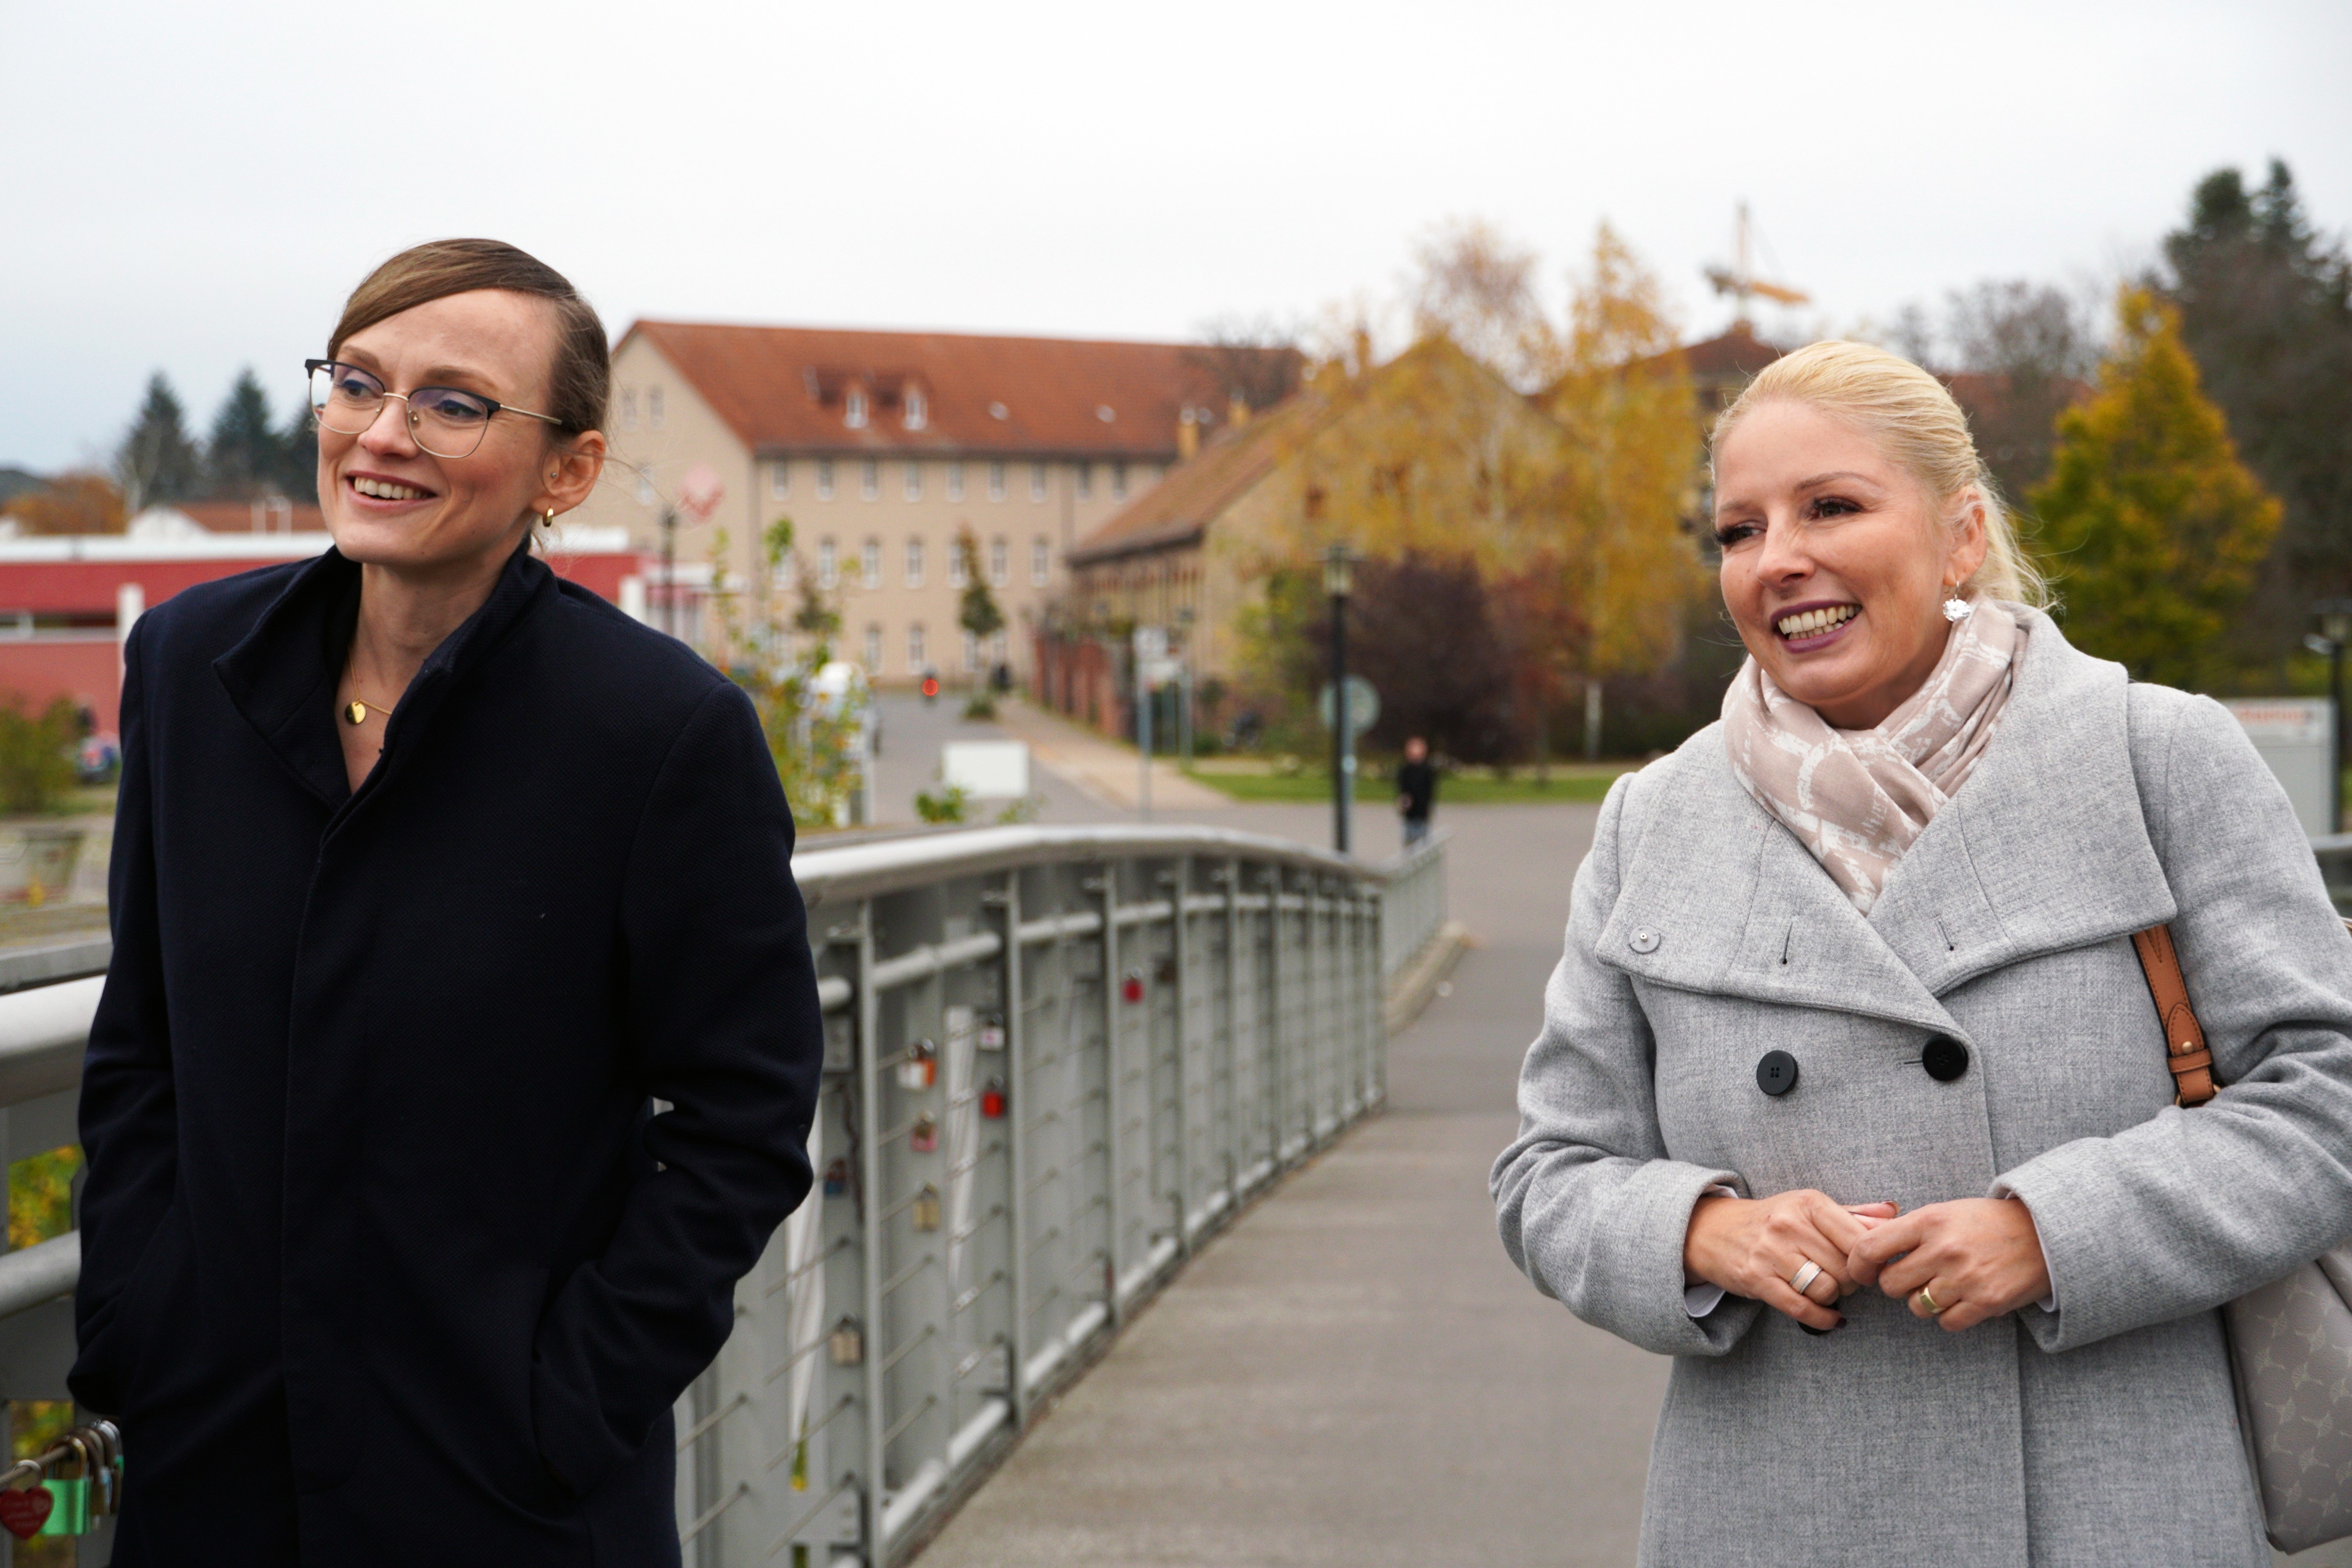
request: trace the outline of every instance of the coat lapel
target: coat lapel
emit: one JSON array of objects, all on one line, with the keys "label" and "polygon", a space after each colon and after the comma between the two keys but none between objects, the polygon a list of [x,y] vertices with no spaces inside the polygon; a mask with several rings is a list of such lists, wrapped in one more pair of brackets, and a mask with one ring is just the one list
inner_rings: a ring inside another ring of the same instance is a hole
[{"label": "coat lapel", "polygon": [[[332,692],[345,660],[358,611],[359,567],[331,549],[299,570],[244,638],[213,664],[216,675],[231,702],[299,782],[334,811],[352,800],[334,719]],[[530,556],[527,542],[509,558],[488,599],[430,655],[397,704],[386,729],[384,757],[368,785],[373,794],[452,692],[540,599],[555,591],[554,577],[545,564]]]},{"label": "coat lapel", "polygon": [[1698,753],[1663,779],[1666,793],[1651,810],[1652,826],[1628,857],[1618,903],[1599,941],[1601,962],[1675,988],[1878,1017],[1934,1030],[1956,1031],[1943,1008],[1850,902],[1800,841],[1752,800],[1738,782],[1724,754],[1720,728],[1712,726],[1686,744]]},{"label": "coat lapel", "polygon": [[2178,911],[2146,827],[2128,747],[2128,678],[2121,667],[2074,650],[2046,616],[2035,613],[2011,706],[1977,771],[1927,827],[1894,871],[1869,923],[1932,993],[1941,996],[1972,978],[2027,956],[2095,945],[2173,918]]},{"label": "coat lapel", "polygon": [[2018,688],[1980,766],[1899,862],[1869,917],[1863,917],[1800,841],[1748,796],[1731,770],[1717,725],[1694,736],[1646,813],[1652,825],[1627,857],[1618,903],[1600,939],[1599,959],[1627,973],[1677,988],[1850,1012],[1961,1035],[1938,998],[1971,979],[2027,956],[2094,945],[2170,919],[2178,912],[2143,820],[2127,739],[2127,678],[2121,667],[2074,651],[2047,617],[2034,612]]},{"label": "coat lapel", "polygon": [[231,702],[297,780],[331,810],[341,807],[350,793],[340,742],[333,728],[333,691],[357,612],[359,568],[331,548],[297,572],[238,643],[214,661],[214,672]]}]

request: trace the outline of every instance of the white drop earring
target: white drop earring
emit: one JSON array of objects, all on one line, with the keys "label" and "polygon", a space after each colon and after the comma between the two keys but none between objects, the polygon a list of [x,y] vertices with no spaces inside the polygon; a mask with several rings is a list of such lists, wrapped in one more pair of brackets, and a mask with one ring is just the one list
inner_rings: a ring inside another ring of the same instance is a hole
[{"label": "white drop earring", "polygon": [[1969,601],[1960,597],[1956,591],[1948,591],[1948,596],[1942,605],[1942,613],[1948,622],[1957,622],[1967,618],[1972,613],[1973,606]]}]

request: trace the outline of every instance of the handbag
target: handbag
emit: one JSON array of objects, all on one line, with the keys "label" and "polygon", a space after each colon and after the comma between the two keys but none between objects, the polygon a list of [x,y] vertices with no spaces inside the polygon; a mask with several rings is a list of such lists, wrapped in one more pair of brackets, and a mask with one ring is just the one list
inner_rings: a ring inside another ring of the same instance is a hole
[{"label": "handbag", "polygon": [[[2225,1304],[2223,1311],[2241,1428],[2272,1545],[2296,1552],[2352,1535],[2352,1245],[2347,1243]],[[2187,1109],[2211,1100],[2217,1090],[2206,1038],[2193,1010],[2168,925],[2136,933],[2132,940],[2165,1030],[2168,1065],[2176,1082],[2176,1103]]]}]

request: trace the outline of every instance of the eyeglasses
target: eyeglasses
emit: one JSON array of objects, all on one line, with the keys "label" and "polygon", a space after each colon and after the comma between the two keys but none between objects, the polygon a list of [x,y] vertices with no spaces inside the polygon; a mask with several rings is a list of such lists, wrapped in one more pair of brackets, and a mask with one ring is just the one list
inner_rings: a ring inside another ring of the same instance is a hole
[{"label": "eyeglasses", "polygon": [[373,426],[387,400],[397,399],[405,404],[406,424],[418,447],[437,457],[467,457],[479,447],[492,417],[502,412],[539,420],[562,428],[556,417],[500,403],[474,392],[450,388],[419,388],[407,394],[392,393],[374,374],[347,363],[315,359],[306,361],[313,412],[322,428],[342,434],[361,434]]}]

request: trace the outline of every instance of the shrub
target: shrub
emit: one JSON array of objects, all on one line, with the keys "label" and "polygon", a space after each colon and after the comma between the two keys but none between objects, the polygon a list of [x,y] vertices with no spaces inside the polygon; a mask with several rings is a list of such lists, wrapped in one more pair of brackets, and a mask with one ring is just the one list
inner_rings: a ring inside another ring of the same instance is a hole
[{"label": "shrub", "polygon": [[77,710],[73,701],[60,695],[37,715],[29,712],[29,704],[20,695],[0,702],[0,810],[22,815],[49,810],[76,781],[72,752],[79,735]]}]

